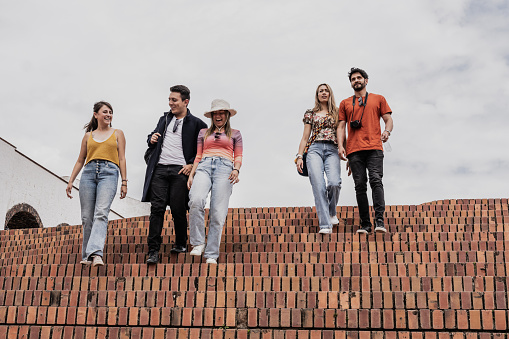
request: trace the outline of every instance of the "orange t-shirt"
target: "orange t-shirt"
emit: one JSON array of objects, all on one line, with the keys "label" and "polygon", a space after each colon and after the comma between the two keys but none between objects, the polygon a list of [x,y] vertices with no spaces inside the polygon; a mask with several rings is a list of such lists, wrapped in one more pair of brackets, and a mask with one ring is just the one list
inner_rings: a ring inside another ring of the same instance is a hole
[{"label": "orange t-shirt", "polygon": [[[347,156],[352,153],[364,150],[383,150],[381,135],[380,118],[385,114],[392,113],[391,109],[383,96],[377,94],[369,93],[366,107],[360,107],[356,98],[355,107],[352,104],[352,97],[345,99],[340,103],[339,110],[339,121],[346,121],[348,128],[348,133],[346,147],[346,152]],[[360,120],[364,108],[365,111],[361,121],[362,125],[361,128],[353,129],[350,126],[350,121],[355,120]],[[353,107],[355,110],[354,116],[352,120]]]}]

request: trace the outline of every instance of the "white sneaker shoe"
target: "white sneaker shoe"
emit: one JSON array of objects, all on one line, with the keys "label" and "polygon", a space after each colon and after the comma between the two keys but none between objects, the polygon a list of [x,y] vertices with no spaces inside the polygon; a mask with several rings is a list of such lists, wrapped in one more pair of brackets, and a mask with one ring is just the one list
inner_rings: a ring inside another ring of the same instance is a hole
[{"label": "white sneaker shoe", "polygon": [[99,266],[103,266],[104,264],[104,263],[101,256],[97,255],[95,255],[92,262],[92,266],[94,267]]},{"label": "white sneaker shoe", "polygon": [[88,265],[92,264],[92,262],[86,259],[84,259],[80,261],[80,264],[84,265]]},{"label": "white sneaker shoe", "polygon": [[206,263],[209,264],[217,264],[217,263],[216,259],[208,258],[207,257]]},{"label": "white sneaker shoe", "polygon": [[193,248],[191,252],[190,251],[190,255],[197,256],[201,256],[204,250],[205,246],[205,244],[203,244],[201,245],[193,246]]},{"label": "white sneaker shoe", "polygon": [[328,228],[322,228],[324,229],[320,229],[319,233],[322,234],[330,234],[332,233],[332,229]]},{"label": "white sneaker shoe", "polygon": [[334,216],[330,216],[330,221],[333,226],[336,225],[340,224],[339,223],[339,221],[336,215]]}]

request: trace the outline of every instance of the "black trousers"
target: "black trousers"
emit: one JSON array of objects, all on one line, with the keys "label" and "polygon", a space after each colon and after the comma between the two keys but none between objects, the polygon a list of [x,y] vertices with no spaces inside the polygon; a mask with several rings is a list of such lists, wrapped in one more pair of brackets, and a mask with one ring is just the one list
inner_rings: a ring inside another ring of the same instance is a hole
[{"label": "black trousers", "polygon": [[367,186],[368,176],[372,192],[373,205],[375,212],[375,220],[384,220],[385,212],[384,190],[382,181],[383,173],[383,161],[384,155],[382,150],[367,150],[352,153],[348,156],[350,168],[351,168],[355,186],[356,196],[361,222],[361,226],[372,226],[369,213],[369,204],[367,196]]},{"label": "black trousers", "polygon": [[159,251],[162,241],[161,235],[166,208],[169,204],[173,218],[175,234],[176,235],[175,244],[181,246],[186,246],[187,242],[187,223],[186,214],[188,198],[188,193],[187,184],[188,176],[178,173],[183,167],[179,165],[157,165],[154,171],[151,182],[151,210],[149,227],[148,242],[149,251]]}]

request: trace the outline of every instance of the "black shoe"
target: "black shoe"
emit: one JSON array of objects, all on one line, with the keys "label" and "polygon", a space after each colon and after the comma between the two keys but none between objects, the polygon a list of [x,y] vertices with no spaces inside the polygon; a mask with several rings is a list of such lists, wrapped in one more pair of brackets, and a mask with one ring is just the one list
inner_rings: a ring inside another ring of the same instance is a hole
[{"label": "black shoe", "polygon": [[384,226],[384,221],[380,219],[381,220],[376,220],[375,225],[375,232],[386,233],[387,231],[385,227]]},{"label": "black shoe", "polygon": [[146,261],[147,264],[156,264],[160,261],[159,260],[158,252],[154,251],[150,252],[149,251],[148,257]]},{"label": "black shoe", "polygon": [[371,226],[362,226],[361,228],[357,230],[357,233],[362,234],[367,234],[371,232]]},{"label": "black shoe", "polygon": [[171,250],[169,251],[172,253],[186,253],[187,251],[187,250],[186,246],[183,246],[174,244]]}]

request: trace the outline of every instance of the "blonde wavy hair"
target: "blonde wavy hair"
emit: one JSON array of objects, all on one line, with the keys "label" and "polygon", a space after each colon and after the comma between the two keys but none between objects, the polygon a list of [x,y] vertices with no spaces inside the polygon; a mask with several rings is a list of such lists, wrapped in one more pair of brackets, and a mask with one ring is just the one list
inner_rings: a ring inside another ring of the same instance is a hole
[{"label": "blonde wavy hair", "polygon": [[322,108],[318,97],[319,89],[322,86],[326,86],[327,89],[329,93],[329,97],[328,101],[327,106],[328,115],[333,118],[334,123],[335,127],[337,127],[339,122],[338,109],[336,105],[332,89],[328,84],[324,83],[318,85],[315,94],[315,105],[313,109],[312,110],[313,112],[317,112],[321,110]]}]

